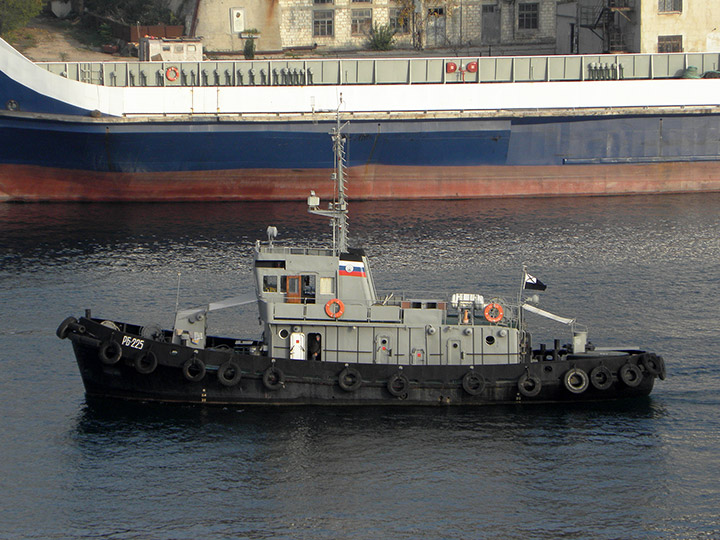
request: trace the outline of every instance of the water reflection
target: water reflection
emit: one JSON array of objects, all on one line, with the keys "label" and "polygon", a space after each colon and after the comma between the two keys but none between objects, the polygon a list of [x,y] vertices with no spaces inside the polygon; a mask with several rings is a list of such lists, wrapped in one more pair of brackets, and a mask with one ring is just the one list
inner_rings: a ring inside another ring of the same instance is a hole
[{"label": "water reflection", "polygon": [[[720,193],[687,196],[471,201],[351,203],[351,237],[372,255],[374,279],[383,288],[516,295],[521,263],[528,263],[549,286],[541,301],[545,309],[577,318],[590,327],[593,342],[639,344],[664,355],[670,373],[648,400],[575,406],[491,407],[476,409],[213,408],[82,400],[82,386],[68,344],[53,337],[59,321],[90,306],[96,315],[171,325],[176,296],[177,274],[181,272],[181,305],[193,305],[250,291],[250,247],[270,223],[280,228],[280,240],[310,242],[317,232],[329,241],[327,222],[306,214],[303,204],[216,204],[0,205],[4,249],[0,254],[0,336],[7,373],[0,386],[6,399],[2,487],[9,493],[0,512],[6,536],[21,538],[333,538],[658,538],[719,537],[717,503],[720,493],[711,471],[720,468],[720,370],[718,366],[717,295],[713,293],[720,271]],[[249,315],[232,313],[220,333],[234,335],[254,332],[257,313],[248,309]],[[558,331],[533,319],[537,344]]]},{"label": "water reflection", "polygon": [[[256,522],[226,521],[217,525],[223,534],[296,535],[302,538],[330,538],[342,531],[359,530],[358,538],[373,538],[387,530],[401,538],[442,534],[464,536],[480,529],[519,538],[513,516],[524,515],[526,521],[548,528],[538,537],[549,538],[566,528],[568,519],[580,528],[581,516],[598,514],[585,506],[597,489],[615,489],[618,477],[650,492],[646,498],[635,487],[625,495],[615,492],[611,505],[621,523],[608,529],[621,537],[630,523],[668,503],[663,497],[668,488],[659,482],[670,467],[666,460],[668,452],[655,427],[665,414],[663,408],[651,399],[610,404],[587,404],[571,409],[554,405],[531,407],[501,406],[469,410],[422,408],[227,408],[188,407],[89,400],[77,420],[74,439],[83,457],[77,475],[91,474],[101,464],[112,465],[114,490],[135,491],[125,476],[141,463],[144,488],[159,498],[178,488],[208,511],[208,505],[218,505],[198,522],[211,527],[212,517],[238,506]],[[556,509],[554,516],[543,513],[548,505]],[[168,519],[172,531],[178,526]]]}]

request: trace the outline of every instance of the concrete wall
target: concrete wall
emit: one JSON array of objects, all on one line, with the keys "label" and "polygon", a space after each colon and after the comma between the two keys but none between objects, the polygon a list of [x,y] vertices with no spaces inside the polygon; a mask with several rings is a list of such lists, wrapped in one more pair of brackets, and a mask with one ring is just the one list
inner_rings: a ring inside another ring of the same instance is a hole
[{"label": "concrete wall", "polygon": [[244,24],[240,25],[246,30],[255,29],[260,30],[260,37],[256,41],[256,50],[280,50],[282,42],[280,32],[280,0],[202,0],[199,5],[195,35],[203,38],[203,46],[206,51],[231,52],[242,52],[246,41],[239,32],[234,31],[233,14],[239,11]]},{"label": "concrete wall", "polygon": [[[392,0],[336,0],[332,3],[316,3],[312,0],[200,0],[195,36],[201,37],[206,51],[242,52],[245,41],[231,26],[231,11],[242,8],[246,29],[254,28],[260,30],[260,37],[257,41],[257,50],[273,50],[316,47],[320,51],[369,49],[367,32],[352,32],[353,10],[371,10],[373,25],[388,25],[392,11],[401,7]],[[516,0],[512,2],[480,0],[419,0],[415,5],[414,13],[408,18],[409,32],[395,34],[396,48],[478,47],[482,44],[483,4],[494,3],[500,19],[499,43],[492,45],[492,50],[498,53],[510,47],[515,54],[555,53],[556,17],[556,0]],[[522,29],[518,27],[517,4],[538,4],[538,29]],[[318,10],[327,10],[333,12],[333,34],[329,36],[313,35],[313,13]]]}]

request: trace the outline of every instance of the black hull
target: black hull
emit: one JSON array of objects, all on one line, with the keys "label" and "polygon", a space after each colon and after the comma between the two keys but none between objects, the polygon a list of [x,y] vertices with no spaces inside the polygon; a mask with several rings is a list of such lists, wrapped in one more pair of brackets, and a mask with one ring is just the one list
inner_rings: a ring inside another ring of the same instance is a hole
[{"label": "black hull", "polygon": [[[428,366],[367,364],[346,364],[331,362],[278,359],[230,350],[193,349],[139,336],[139,327],[119,324],[122,331],[103,326],[96,320],[83,318],[64,323],[58,330],[58,336],[71,338],[87,396],[133,400],[221,405],[411,405],[472,406],[494,404],[598,401],[646,396],[651,392],[656,378],[664,378],[664,365],[661,357],[648,353],[633,351],[577,357],[563,355],[558,359],[509,365],[479,365],[474,367],[458,365]],[[608,377],[590,376],[598,366]],[[577,376],[567,381],[571,369]]]}]

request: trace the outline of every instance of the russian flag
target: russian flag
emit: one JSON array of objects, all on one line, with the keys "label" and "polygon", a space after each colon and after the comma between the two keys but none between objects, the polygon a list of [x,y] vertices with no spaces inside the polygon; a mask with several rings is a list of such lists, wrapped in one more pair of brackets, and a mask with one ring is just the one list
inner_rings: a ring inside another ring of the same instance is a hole
[{"label": "russian flag", "polygon": [[339,276],[349,276],[366,277],[365,267],[363,262],[355,261],[346,261],[340,260],[339,265]]}]

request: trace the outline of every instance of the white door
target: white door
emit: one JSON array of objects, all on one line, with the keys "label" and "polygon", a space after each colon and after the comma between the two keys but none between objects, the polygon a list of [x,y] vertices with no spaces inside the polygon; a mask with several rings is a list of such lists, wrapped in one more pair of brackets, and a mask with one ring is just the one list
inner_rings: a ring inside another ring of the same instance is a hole
[{"label": "white door", "polygon": [[292,333],[290,337],[290,359],[302,360],[306,359],[306,338],[304,333],[298,333]]}]

